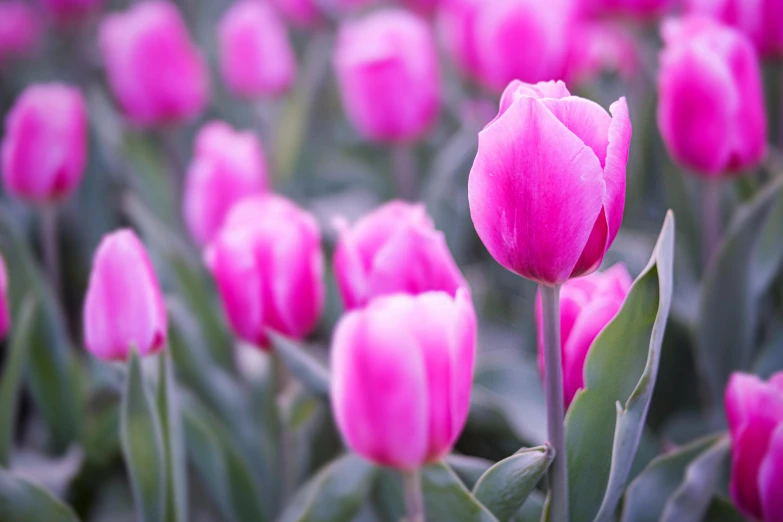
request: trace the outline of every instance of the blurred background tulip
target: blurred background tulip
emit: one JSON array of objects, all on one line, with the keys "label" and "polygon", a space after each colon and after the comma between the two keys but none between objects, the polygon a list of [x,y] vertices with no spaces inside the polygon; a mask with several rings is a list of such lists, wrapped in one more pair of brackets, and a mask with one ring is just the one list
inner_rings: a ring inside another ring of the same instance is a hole
[{"label": "blurred background tulip", "polygon": [[[562,357],[565,407],[567,409],[578,390],[584,388],[584,365],[590,348],[595,338],[614,317],[623,304],[632,282],[631,276],[624,265],[618,264],[602,272],[595,272],[589,276],[570,280],[563,284],[560,297]],[[538,329],[538,361],[539,371],[544,375],[543,321],[541,305],[541,297],[539,292],[536,303],[536,318]]]},{"label": "blurred background tulip", "polygon": [[476,317],[467,292],[460,289],[455,298],[438,291],[414,296],[396,295],[375,300],[366,308],[351,312],[342,318],[336,328],[331,351],[332,382],[331,399],[336,421],[346,443],[351,449],[372,462],[404,470],[411,470],[440,459],[452,448],[467,419],[476,347]]},{"label": "blurred background tulip", "polygon": [[34,8],[27,3],[19,0],[0,2],[0,65],[9,58],[28,55],[38,47],[40,43],[42,29],[39,17]]},{"label": "blurred background tulip", "polygon": [[220,231],[205,253],[205,259],[218,287],[224,310],[235,333],[239,338],[268,350],[267,329],[297,339],[302,339],[313,330],[322,312],[325,295],[323,258],[319,226],[312,216],[284,198],[273,194],[245,199],[233,207]]},{"label": "blurred background tulip", "polygon": [[312,27],[322,21],[322,16],[317,6],[317,0],[271,0],[271,4],[275,6],[290,23],[300,27]]},{"label": "blurred background tulip", "polygon": [[167,315],[157,276],[144,246],[133,231],[124,229],[106,236],[101,242],[95,254],[84,304],[84,327],[86,348],[96,357],[107,360],[127,360],[131,349],[137,350],[140,355],[147,355],[162,349],[167,339]]},{"label": "blurred background tulip", "polygon": [[711,17],[719,21],[738,29],[751,39],[760,53],[765,56],[783,56],[783,32],[779,29],[783,23],[783,4],[777,0],[755,0],[751,1],[739,0],[687,0],[685,3],[687,12]]},{"label": "blurred background tulip", "polygon": [[79,21],[98,9],[104,4],[104,0],[40,0],[41,4],[47,13],[58,23],[66,23]]},{"label": "blurred background tulip", "polygon": [[589,16],[617,16],[617,15],[640,19],[650,19],[661,15],[672,9],[676,4],[678,0],[582,0],[579,2],[582,14]]},{"label": "blurred background tulip", "polygon": [[361,219],[350,228],[344,221],[338,225],[339,238],[335,253],[334,266],[339,290],[346,308],[351,309],[364,306],[373,299],[385,295],[399,293],[414,295],[431,291],[443,291],[454,297],[459,289],[467,285],[449,250],[442,233],[436,230],[423,205],[394,201],[384,205]]},{"label": "blurred background tulip", "polygon": [[0,254],[0,340],[4,339],[10,330],[11,324],[10,309],[8,299],[8,275],[4,259]]},{"label": "blurred background tulip", "polygon": [[208,244],[219,229],[232,206],[242,199],[265,192],[267,188],[267,167],[263,149],[257,137],[251,132],[239,132],[222,122],[211,122],[201,128],[195,142],[193,159],[187,173],[183,206],[185,221],[194,240],[201,246]]}]

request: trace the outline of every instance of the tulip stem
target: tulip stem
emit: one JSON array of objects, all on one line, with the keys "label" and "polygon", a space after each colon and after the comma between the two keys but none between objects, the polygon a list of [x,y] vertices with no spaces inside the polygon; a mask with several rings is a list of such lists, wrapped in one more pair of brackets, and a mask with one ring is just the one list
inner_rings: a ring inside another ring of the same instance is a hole
[{"label": "tulip stem", "polygon": [[56,299],[60,299],[60,293],[61,289],[60,284],[58,238],[57,207],[53,204],[47,204],[41,208],[40,219],[40,238],[45,270],[50,285],[53,293]]},{"label": "tulip stem", "polygon": [[424,502],[422,486],[421,473],[420,468],[412,470],[402,471],[402,475],[405,501],[408,518],[406,522],[425,522]]},{"label": "tulip stem", "polygon": [[719,179],[707,179],[702,190],[703,242],[703,264],[705,272],[710,263],[721,236],[721,194],[722,184]]},{"label": "tulip stem", "polygon": [[416,199],[418,190],[416,161],[414,147],[409,144],[398,144],[393,146],[391,153],[392,157],[392,168],[396,183],[399,197],[406,200],[412,201]]},{"label": "tulip stem", "polygon": [[550,286],[540,285],[542,302],[544,337],[545,387],[547,414],[548,440],[557,453],[549,471],[550,505],[550,520],[560,522],[569,522],[569,495],[564,423],[564,397],[561,346],[560,302],[560,285]]}]

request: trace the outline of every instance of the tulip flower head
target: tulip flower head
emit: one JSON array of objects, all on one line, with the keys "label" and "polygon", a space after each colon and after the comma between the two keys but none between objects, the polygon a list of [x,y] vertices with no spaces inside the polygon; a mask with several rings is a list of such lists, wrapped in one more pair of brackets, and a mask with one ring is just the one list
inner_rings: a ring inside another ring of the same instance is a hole
[{"label": "tulip flower head", "polygon": [[219,229],[232,206],[244,198],[265,192],[267,188],[267,170],[265,156],[259,140],[252,132],[237,132],[223,122],[213,122],[203,126],[196,139],[194,157],[188,170],[183,204],[185,221],[193,238],[199,245],[203,246],[210,242]]},{"label": "tulip flower head", "polygon": [[783,9],[783,3],[778,0],[685,0],[686,13],[707,16],[738,29],[750,38],[762,56],[775,57],[783,56]]},{"label": "tulip flower head", "polygon": [[8,296],[8,276],[5,263],[1,255],[0,258],[0,339],[5,338],[9,331],[11,323]]},{"label": "tulip flower head", "polygon": [[666,45],[660,57],[658,122],[664,141],[670,153],[678,163],[700,175],[710,177],[739,173],[757,166],[766,154],[766,119],[760,66],[755,52],[749,40],[737,31],[704,18],[692,17],[667,21],[662,28]]},{"label": "tulip flower head", "polygon": [[332,386],[331,395],[332,407],[337,424],[347,445],[361,456],[380,465],[409,470],[440,459],[451,450],[466,422],[469,406],[476,346],[476,316],[466,290],[460,289],[454,298],[443,292],[431,292],[414,296],[399,294],[376,299],[365,308],[350,312],[341,319],[336,328],[331,351]]},{"label": "tulip flower head", "polygon": [[625,26],[614,23],[588,20],[579,22],[573,29],[565,76],[568,82],[579,84],[594,80],[602,74],[608,72],[618,74],[622,79],[630,80],[639,72],[641,65],[640,51],[632,33]]},{"label": "tulip flower head", "polygon": [[237,96],[249,99],[278,95],[290,89],[295,79],[296,71],[296,59],[283,23],[270,5],[254,0],[242,0],[233,4],[221,20],[218,31],[220,62],[223,79],[231,92]]},{"label": "tulip flower head", "polygon": [[102,6],[105,0],[40,0],[41,4],[51,17],[58,23],[67,23],[81,20]]},{"label": "tulip flower head", "polygon": [[94,258],[84,305],[84,327],[86,348],[96,357],[107,360],[127,360],[132,346],[142,356],[157,352],[164,347],[167,337],[167,319],[165,305],[156,274],[144,246],[132,230],[124,229],[105,236],[99,245]]},{"label": "tulip flower head", "polygon": [[6,117],[5,132],[0,152],[3,182],[9,193],[19,199],[34,203],[46,203],[60,199],[70,194],[81,181],[86,167],[88,134],[87,116],[84,99],[78,89],[62,84],[38,84],[27,87],[16,101]]},{"label": "tulip flower head", "polygon": [[396,9],[389,9],[376,12],[364,18],[345,22],[339,31],[334,63],[343,105],[352,124],[366,139],[381,142],[408,142],[417,140],[429,129],[438,114],[440,103],[440,90],[437,60],[434,39],[426,22],[410,12]]},{"label": "tulip flower head", "polygon": [[764,522],[778,522],[783,520],[783,444],[783,372],[778,372],[765,382],[753,375],[738,373],[732,375],[726,390],[725,405],[731,440],[732,466],[730,491],[733,501],[742,512],[756,520]]},{"label": "tulip flower head", "polygon": [[516,81],[510,84],[501,98],[499,115],[479,133],[478,153],[470,173],[468,188],[471,216],[478,235],[496,261],[512,272],[542,284],[555,285],[596,270],[616,236],[622,222],[625,201],[626,167],[632,131],[625,98],[613,103],[609,113],[591,101],[570,95],[563,82],[551,82],[532,85]]},{"label": "tulip flower head", "polygon": [[619,16],[637,19],[646,20],[660,16],[670,10],[675,3],[675,0],[578,0],[580,12],[583,16],[593,17],[600,16]]},{"label": "tulip flower head", "polygon": [[42,29],[37,12],[27,3],[20,0],[13,0],[0,3],[0,66],[9,57],[28,55],[40,42]]},{"label": "tulip flower head", "polygon": [[436,230],[423,205],[394,201],[384,205],[361,219],[352,227],[341,223],[339,240],[336,248],[334,262],[339,291],[347,309],[364,306],[373,299],[383,295],[402,293],[413,295],[436,290],[444,291],[453,297],[459,288],[466,288],[467,284],[449,251],[443,234]]},{"label": "tulip flower head", "polygon": [[323,18],[315,0],[271,0],[271,4],[284,16],[287,21],[296,26],[306,28],[312,27],[319,24]]},{"label": "tulip flower head", "polygon": [[[584,387],[584,365],[593,341],[603,329],[618,313],[629,291],[632,281],[625,265],[618,264],[603,272],[596,272],[585,277],[570,280],[563,284],[560,295],[561,329],[561,343],[565,407],[569,406],[577,391]],[[540,373],[544,376],[544,355],[543,322],[541,297],[539,293],[536,303],[536,318],[538,329],[538,362]]]},{"label": "tulip flower head", "polygon": [[235,205],[229,213],[222,228],[205,252],[205,261],[215,279],[225,312],[234,331],[239,338],[265,349],[269,347],[266,331],[270,329],[293,338],[302,339],[315,327],[323,308],[325,296],[320,230],[314,217],[283,197],[268,194],[244,199]]},{"label": "tulip flower head", "polygon": [[167,125],[190,119],[199,114],[207,104],[209,95],[209,81],[206,63],[201,53],[191,41],[185,24],[174,3],[162,0],[146,0],[125,11],[107,16],[102,23],[99,32],[99,46],[107,72],[109,85],[116,99],[128,118],[136,125],[144,127]]}]

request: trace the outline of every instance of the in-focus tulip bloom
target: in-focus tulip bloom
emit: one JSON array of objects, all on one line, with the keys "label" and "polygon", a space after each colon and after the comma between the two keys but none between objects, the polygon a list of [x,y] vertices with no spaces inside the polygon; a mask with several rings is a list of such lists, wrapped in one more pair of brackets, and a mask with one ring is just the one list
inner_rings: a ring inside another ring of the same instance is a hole
[{"label": "in-focus tulip bloom", "polygon": [[323,17],[314,0],[271,0],[272,5],[292,24],[301,27],[311,27],[316,25],[322,21]]},{"label": "in-focus tulip bloom", "polygon": [[440,106],[440,91],[437,58],[433,36],[426,22],[417,16],[404,10],[389,9],[376,12],[364,18],[347,22],[340,28],[334,62],[344,107],[351,122],[366,139],[384,142],[403,142],[415,140],[428,130],[436,117]]},{"label": "in-focus tulip bloom", "polygon": [[259,140],[252,132],[237,132],[223,122],[213,122],[203,126],[196,139],[194,157],[187,173],[183,206],[185,221],[194,240],[202,247],[208,243],[219,229],[232,206],[244,198],[265,192],[267,188],[267,170],[265,156]]},{"label": "in-focus tulip bloom", "polygon": [[501,99],[499,115],[479,135],[478,152],[469,177],[469,200],[472,219],[477,232],[492,256],[508,270],[542,284],[551,285],[562,283],[570,278],[588,274],[597,269],[620,228],[624,211],[626,167],[632,131],[625,98],[613,103],[609,113],[591,101],[570,95],[562,81],[531,85],[515,81],[506,90]]},{"label": "in-focus tulip bloom", "polygon": [[500,91],[506,87],[510,81],[517,79],[531,83],[562,78],[568,55],[570,34],[574,18],[574,9],[571,0],[554,0],[548,3],[537,0],[442,0],[439,12],[439,32],[447,51],[460,68],[469,76],[490,89]]},{"label": "in-focus tulip bloom", "polygon": [[295,80],[296,68],[295,56],[284,25],[270,5],[256,0],[241,0],[231,6],[221,21],[218,30],[220,62],[223,79],[230,91],[239,97],[252,98],[278,95],[288,90]]},{"label": "in-focus tulip bloom", "polygon": [[9,331],[11,325],[10,312],[8,298],[8,277],[5,263],[3,257],[0,255],[0,339],[5,338]]},{"label": "in-focus tulip bloom", "polygon": [[83,18],[103,5],[104,0],[40,0],[41,4],[56,22],[65,23],[78,20]]},{"label": "in-focus tulip bloom", "polygon": [[778,0],[686,0],[686,12],[695,14],[708,16],[740,30],[751,39],[760,53],[765,56],[783,56],[783,3]]},{"label": "in-focus tulip bloom", "polygon": [[380,296],[395,293],[404,293],[414,295],[430,291],[443,291],[454,297],[459,288],[468,287],[449,250],[442,233],[436,230],[423,205],[394,201],[384,205],[361,219],[350,229],[346,223],[339,223],[339,240],[335,251],[334,266],[339,290],[346,308],[351,309],[365,305],[371,300]]},{"label": "in-focus tulip bloom", "polygon": [[320,230],[314,217],[283,197],[269,194],[245,199],[234,206],[227,217],[223,227],[205,253],[205,260],[216,282],[226,315],[236,335],[246,341],[264,348],[268,348],[267,329],[298,339],[304,338],[315,326],[323,308],[325,296]]},{"label": "in-focus tulip bloom", "polygon": [[331,359],[332,381],[331,400],[336,422],[348,446],[359,455],[378,464],[405,470],[410,470],[444,457],[451,449],[464,426],[468,413],[475,355],[477,321],[468,293],[463,288],[453,297],[439,291],[412,296],[401,294],[376,299],[365,308],[350,312],[341,319],[336,328],[332,344]]},{"label": "in-focus tulip bloom", "polygon": [[101,25],[99,33],[99,45],[108,76],[108,81],[115,97],[128,118],[137,125],[150,126],[170,124],[195,117],[204,109],[209,97],[209,81],[206,63],[202,55],[190,39],[186,26],[174,3],[161,0],[146,0],[121,13],[108,15]]},{"label": "in-focus tulip bloom", "polygon": [[[588,352],[595,338],[614,317],[620,309],[633,282],[625,266],[618,264],[603,272],[596,272],[586,277],[569,280],[562,286],[560,296],[561,328],[561,346],[565,405],[567,409],[578,390],[584,387],[584,366]],[[544,375],[543,319],[540,293],[536,303],[536,317],[538,328],[538,362],[540,373]]]},{"label": "in-focus tulip bloom", "polygon": [[660,57],[658,120],[661,133],[669,152],[678,163],[699,174],[710,177],[740,172],[757,166],[764,157],[766,149],[766,117],[760,67],[757,56],[749,40],[737,31],[705,18],[690,17],[666,22],[663,27],[663,35],[666,45]]},{"label": "in-focus tulip bloom", "polygon": [[22,56],[29,53],[39,44],[41,36],[41,25],[37,13],[28,3],[14,0],[0,3],[0,65],[7,57]]},{"label": "in-focus tulip bloom", "polygon": [[725,404],[731,439],[732,465],[730,492],[736,506],[747,515],[761,522],[778,522],[783,520],[783,427],[783,372],[779,372],[765,382],[752,375],[737,373],[733,374],[726,389]]},{"label": "in-focus tulip bloom", "polygon": [[29,202],[44,203],[69,195],[82,179],[86,167],[88,134],[87,114],[84,99],[78,89],[62,84],[37,84],[26,88],[16,101],[6,118],[1,154],[2,177],[6,190],[15,197]]},{"label": "in-focus tulip bloom", "polygon": [[107,360],[124,360],[128,358],[132,345],[142,356],[159,351],[165,344],[167,336],[167,319],[165,306],[159,283],[145,247],[131,229],[124,229],[105,236],[99,245],[94,258],[84,305],[84,327],[86,348],[96,357]]}]

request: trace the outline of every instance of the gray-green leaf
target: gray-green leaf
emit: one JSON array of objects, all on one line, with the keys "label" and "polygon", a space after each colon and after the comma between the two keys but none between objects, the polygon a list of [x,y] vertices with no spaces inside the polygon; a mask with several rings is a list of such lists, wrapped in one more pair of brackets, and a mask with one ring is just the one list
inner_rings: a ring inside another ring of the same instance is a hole
[{"label": "gray-green leaf", "polygon": [[270,331],[268,333],[276,352],[286,366],[296,378],[300,380],[305,387],[318,396],[328,397],[330,389],[330,377],[328,368],[322,363],[305,350],[303,346],[290,339]]},{"label": "gray-green leaf", "polygon": [[80,522],[69,506],[58,500],[47,491],[39,486],[15,475],[5,470],[0,469],[0,521],[9,522]]}]

